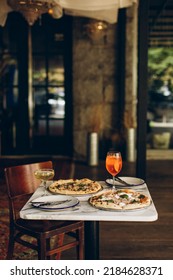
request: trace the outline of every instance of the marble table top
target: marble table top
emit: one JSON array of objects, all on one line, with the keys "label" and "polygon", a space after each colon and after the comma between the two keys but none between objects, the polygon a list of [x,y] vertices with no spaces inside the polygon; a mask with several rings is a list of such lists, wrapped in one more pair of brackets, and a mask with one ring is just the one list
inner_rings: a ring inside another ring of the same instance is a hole
[{"label": "marble table top", "polygon": [[[158,219],[158,214],[153,201],[150,206],[146,208],[141,210],[119,211],[109,211],[97,209],[92,206],[88,203],[88,200],[91,195],[75,196],[79,199],[79,204],[71,208],[67,208],[62,210],[54,210],[48,211],[33,207],[29,202],[32,200],[43,196],[44,192],[44,187],[40,186],[20,211],[20,217],[24,219],[42,220],[73,220],[96,221],[125,221],[146,222],[150,222],[154,221]],[[133,187],[133,189],[145,194],[151,197],[146,182],[142,185]],[[104,189],[108,188],[105,182],[100,182]],[[52,194],[47,191],[46,192],[47,197],[52,196]]]}]

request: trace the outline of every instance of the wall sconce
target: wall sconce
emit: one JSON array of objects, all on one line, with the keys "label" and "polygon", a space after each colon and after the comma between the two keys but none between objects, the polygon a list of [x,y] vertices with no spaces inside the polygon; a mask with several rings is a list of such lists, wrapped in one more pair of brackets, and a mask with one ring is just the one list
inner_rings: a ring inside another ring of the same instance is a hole
[{"label": "wall sconce", "polygon": [[87,35],[90,39],[94,41],[99,41],[97,40],[103,39],[107,32],[108,26],[109,25],[105,22],[100,20],[89,20],[89,21],[85,26],[85,30]]}]

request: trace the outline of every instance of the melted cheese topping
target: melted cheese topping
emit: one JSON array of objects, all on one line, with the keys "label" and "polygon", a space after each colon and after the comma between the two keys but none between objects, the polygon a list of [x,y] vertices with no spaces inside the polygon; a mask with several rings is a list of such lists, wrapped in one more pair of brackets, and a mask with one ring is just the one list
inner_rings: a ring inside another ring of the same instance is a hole
[{"label": "melted cheese topping", "polygon": [[100,190],[101,190],[101,186],[98,182],[90,180],[91,179],[85,178],[83,179],[76,179],[60,180],[56,181],[49,186],[49,190],[54,193],[69,194],[87,194],[94,193]]},{"label": "melted cheese topping", "polygon": [[103,192],[97,196],[95,196],[91,197],[89,201],[93,206],[97,207],[111,209],[120,210],[127,209],[125,210],[141,208],[149,206],[151,202],[150,198],[147,196],[138,192],[128,189],[122,189],[124,190],[111,191],[113,190],[109,191]]}]

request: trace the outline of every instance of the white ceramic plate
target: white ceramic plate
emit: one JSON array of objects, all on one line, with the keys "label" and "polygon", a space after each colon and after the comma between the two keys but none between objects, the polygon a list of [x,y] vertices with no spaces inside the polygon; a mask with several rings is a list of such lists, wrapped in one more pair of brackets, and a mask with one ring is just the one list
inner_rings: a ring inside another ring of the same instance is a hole
[{"label": "white ceramic plate", "polygon": [[[116,180],[115,181],[115,186],[118,187],[125,187],[130,188],[130,187],[143,185],[145,182],[144,180],[139,178],[133,177],[118,177],[123,180],[129,184],[131,184],[131,186],[129,185],[128,187],[127,185],[120,182]],[[106,182],[107,184],[112,186],[113,184],[113,179],[107,179]]]},{"label": "white ceramic plate", "polygon": [[59,195],[55,196],[54,195],[50,196],[46,196],[40,197],[31,201],[31,204],[35,207],[40,208],[38,209],[49,210],[59,210],[68,208],[76,206],[79,202],[79,200],[75,197],[63,195]]}]

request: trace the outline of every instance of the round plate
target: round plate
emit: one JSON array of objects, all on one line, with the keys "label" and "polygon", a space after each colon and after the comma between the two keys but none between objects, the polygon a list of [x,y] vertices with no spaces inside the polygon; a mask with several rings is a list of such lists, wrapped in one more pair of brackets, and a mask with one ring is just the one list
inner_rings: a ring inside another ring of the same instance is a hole
[{"label": "round plate", "polygon": [[31,204],[35,207],[40,208],[38,209],[49,210],[59,210],[68,208],[76,206],[79,202],[80,201],[76,198],[71,196],[62,195],[58,195],[56,196],[45,196],[37,198],[31,201]]},{"label": "round plate", "polygon": [[[144,184],[145,182],[144,180],[139,178],[133,177],[118,177],[123,180],[129,184],[131,185],[127,186],[127,185],[120,182],[116,180],[115,181],[115,186],[118,187],[123,187],[121,186],[128,188],[135,186],[139,186]],[[107,184],[112,186],[113,184],[113,179],[107,179],[106,182]]]}]

